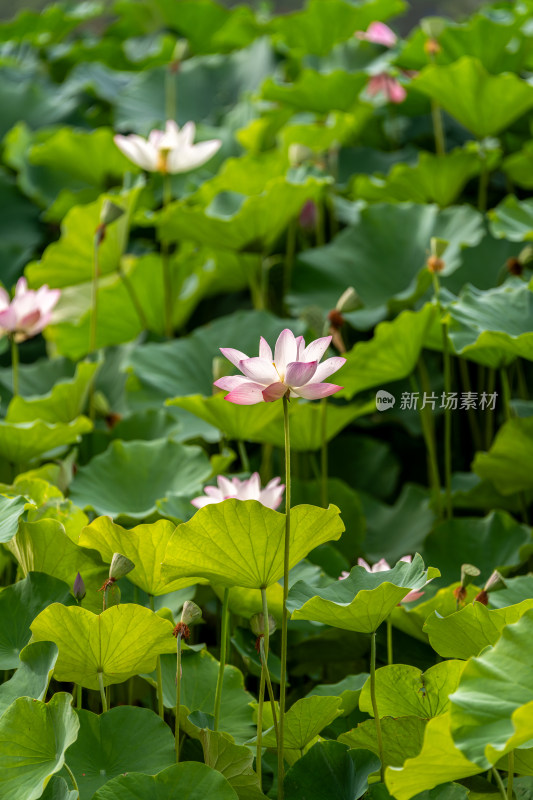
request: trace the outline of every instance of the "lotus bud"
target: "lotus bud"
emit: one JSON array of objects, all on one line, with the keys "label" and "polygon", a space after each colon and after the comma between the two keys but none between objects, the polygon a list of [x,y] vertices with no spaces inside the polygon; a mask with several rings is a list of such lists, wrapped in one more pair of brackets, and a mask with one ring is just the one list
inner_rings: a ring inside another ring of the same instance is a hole
[{"label": "lotus bud", "polygon": [[125,576],[135,568],[135,564],[130,559],[119,553],[114,553],[112,559],[109,571],[109,579],[114,582]]},{"label": "lotus bud", "polygon": [[186,601],[183,606],[182,611],[181,618],[181,622],[186,625],[190,625],[202,618],[202,612],[200,608],[197,604],[192,601]]},{"label": "lotus bud", "polygon": [[300,211],[299,220],[299,224],[302,229],[306,231],[311,231],[316,228],[318,213],[317,204],[312,200],[307,200]]},{"label": "lotus bud", "polygon": [[82,601],[86,595],[86,587],[84,582],[79,572],[78,572],[73,585],[73,594],[78,603]]},{"label": "lotus bud", "polygon": [[288,153],[289,160],[291,167],[295,168],[308,161],[313,159],[314,154],[312,150],[306,146],[296,143],[294,143],[289,146]]},{"label": "lotus bud", "polygon": [[106,226],[112,223],[121,217],[126,212],[119,206],[108,199],[105,199],[103,203],[100,215],[100,224]]},{"label": "lotus bud", "polygon": [[336,310],[340,312],[349,312],[354,311],[362,307],[362,302],[357,292],[354,287],[348,287],[343,293],[337,302],[336,306]]},{"label": "lotus bud", "polygon": [[472,564],[463,564],[461,568],[461,585],[454,590],[454,595],[457,601],[457,607],[465,602],[467,595],[467,586],[474,582],[474,581],[480,574],[480,570]]},{"label": "lotus bud", "polygon": [[518,258],[523,266],[533,268],[533,245],[526,245],[519,254]]},{"label": "lotus bud", "polygon": [[427,260],[426,265],[428,270],[434,274],[442,271],[446,265],[442,258],[448,246],[448,241],[436,237],[432,237],[430,241],[430,255]]},{"label": "lotus bud", "polygon": [[432,38],[428,38],[424,44],[424,50],[427,55],[432,58],[439,54],[442,49],[440,45],[437,40]]},{"label": "lotus bud", "polygon": [[[264,635],[265,624],[264,623],[264,615],[262,612],[256,614],[250,619],[250,623],[251,629],[255,636],[260,636]],[[269,629],[269,635],[271,635],[275,632],[276,628],[276,622],[274,618],[269,613],[268,617]]]},{"label": "lotus bud", "polygon": [[474,598],[474,602],[480,602],[486,606],[488,603],[488,597],[490,592],[501,590],[501,589],[506,587],[506,583],[502,575],[496,569],[488,579],[482,591]]}]

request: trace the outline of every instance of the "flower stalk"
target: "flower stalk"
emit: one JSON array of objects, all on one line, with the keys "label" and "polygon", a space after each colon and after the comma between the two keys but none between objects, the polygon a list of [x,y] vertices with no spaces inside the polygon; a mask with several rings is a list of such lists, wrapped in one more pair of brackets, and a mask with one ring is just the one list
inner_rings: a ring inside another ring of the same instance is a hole
[{"label": "flower stalk", "polygon": [[[164,722],[164,712],[163,689],[161,658],[160,654],[157,657],[156,669],[157,689],[158,711],[159,716]],[[155,613],[155,604],[153,595],[149,595],[151,611]]]},{"label": "flower stalk", "polygon": [[12,375],[13,397],[17,396],[19,393],[19,355],[18,346],[13,333],[10,337],[11,347]]},{"label": "flower stalk", "polygon": [[375,678],[376,666],[376,630],[371,635],[370,679],[370,692],[372,705],[376,727],[376,732],[379,756],[381,763],[380,773],[381,781],[384,782],[384,769],[383,746],[380,718],[377,704]]},{"label": "flower stalk", "polygon": [[228,622],[229,615],[228,611],[229,605],[229,589],[227,586],[224,590],[222,609],[221,629],[220,656],[219,670],[216,689],[215,699],[214,722],[214,731],[218,730],[220,719],[221,704],[223,683],[226,660]]},{"label": "flower stalk", "polygon": [[283,397],[284,423],[285,467],[285,495],[286,499],[285,522],[284,563],[283,602],[281,641],[280,707],[278,746],[278,800],[283,800],[284,794],[283,782],[284,776],[284,721],[286,702],[287,639],[288,625],[288,616],[287,601],[289,585],[290,545],[290,510],[291,506],[290,441],[289,408],[289,400],[286,393]]}]

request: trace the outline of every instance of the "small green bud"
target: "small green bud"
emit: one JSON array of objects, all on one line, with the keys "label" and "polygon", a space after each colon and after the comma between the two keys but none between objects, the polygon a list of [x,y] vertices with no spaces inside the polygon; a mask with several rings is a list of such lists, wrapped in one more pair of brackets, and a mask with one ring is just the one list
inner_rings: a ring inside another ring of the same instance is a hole
[{"label": "small green bud", "polygon": [[336,310],[340,312],[349,312],[354,311],[362,307],[362,302],[357,292],[354,287],[348,287],[338,300],[336,306]]},{"label": "small green bud", "polygon": [[106,226],[112,223],[121,217],[126,212],[119,206],[108,199],[105,199],[103,203],[100,215],[100,224]]},{"label": "small green bud", "polygon": [[[255,636],[260,636],[264,634],[265,625],[264,622],[264,616],[262,612],[258,613],[251,617],[250,622],[251,629]],[[269,629],[269,635],[271,635],[275,632],[276,628],[276,621],[269,613],[268,617]]]},{"label": "small green bud", "polygon": [[123,555],[119,553],[115,553],[114,552],[109,571],[109,579],[116,581],[120,579],[133,570],[135,566],[133,562]]},{"label": "small green bud", "polygon": [[303,164],[308,161],[313,159],[314,155],[313,151],[306,146],[296,143],[294,143],[289,146],[288,153],[289,160],[291,167],[295,168]]},{"label": "small green bud", "polygon": [[438,39],[445,29],[446,25],[446,20],[439,17],[426,17],[420,21],[420,27],[426,36],[432,39]]},{"label": "small green bud", "polygon": [[471,584],[478,578],[480,574],[480,570],[473,565],[469,564],[463,564],[461,568],[461,586],[464,588]]},{"label": "small green bud", "polygon": [[197,604],[192,601],[185,601],[182,609],[181,620],[183,624],[188,626],[192,624],[198,620],[202,618],[202,612],[200,608]]}]

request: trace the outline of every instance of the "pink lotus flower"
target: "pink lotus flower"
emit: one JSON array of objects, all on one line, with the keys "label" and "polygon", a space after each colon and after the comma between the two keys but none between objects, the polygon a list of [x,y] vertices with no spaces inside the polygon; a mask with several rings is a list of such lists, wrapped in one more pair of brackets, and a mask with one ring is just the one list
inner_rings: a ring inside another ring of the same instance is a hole
[{"label": "pink lotus flower", "polygon": [[51,313],[61,294],[58,289],[50,290],[47,285],[43,285],[36,291],[28,289],[26,279],[21,277],[17,283],[14,297],[11,301],[6,291],[0,287],[0,334],[9,334],[19,343],[39,334],[50,322],[52,317]]},{"label": "pink lotus flower", "polygon": [[[364,568],[367,572],[376,573],[390,570],[392,568],[385,559],[381,559],[371,567],[364,559],[360,558],[358,560],[358,565]],[[423,596],[424,592],[416,591],[410,591],[401,601],[401,603],[412,602]],[[407,555],[398,560],[404,562],[411,563],[413,556]]]},{"label": "pink lotus flower", "polygon": [[322,381],[336,371],[347,361],[341,357],[332,357],[319,364],[331,341],[332,336],[322,337],[312,342],[306,347],[302,336],[295,337],[290,329],[283,329],[276,342],[274,356],[270,347],[263,337],[260,338],[259,357],[249,358],[244,352],[231,348],[220,348],[223,355],[242,371],[243,376],[234,376],[219,378],[213,385],[230,393],[224,399],[237,404],[248,405],[264,402],[270,402],[280,399],[284,396],[318,399],[331,395],[344,387]]},{"label": "pink lotus flower", "polygon": [[222,144],[221,140],[215,139],[193,144],[195,133],[195,123],[187,122],[182,129],[172,120],[167,120],[165,130],[152,130],[147,139],[134,134],[126,136],[118,135],[114,137],[115,143],[128,159],[147,171],[165,174],[174,174],[186,172],[202,165],[206,162],[218,151]]},{"label": "pink lotus flower", "polygon": [[[363,567],[368,572],[374,573],[387,571],[391,569],[391,567],[385,559],[381,559],[371,567],[364,559],[358,557],[358,566]],[[401,601],[401,603],[412,602],[423,596],[424,592],[414,591],[410,591]],[[344,580],[349,577],[350,573],[344,570],[339,577],[339,580]],[[410,564],[412,560],[412,556],[408,555],[403,557],[399,560]]]},{"label": "pink lotus flower", "polygon": [[191,502],[197,509],[207,505],[221,502],[229,498],[235,498],[241,500],[253,499],[272,509],[276,509],[281,503],[285,486],[280,483],[280,477],[273,478],[262,490],[259,475],[256,471],[248,480],[241,480],[236,477],[229,479],[223,476],[217,477],[218,488],[214,486],[208,486],[204,488],[205,496],[194,498]]},{"label": "pink lotus flower", "polygon": [[385,24],[378,21],[373,21],[369,26],[366,32],[362,31],[357,31],[355,34],[357,38],[364,40],[390,48],[396,44],[397,40],[396,34]]},{"label": "pink lotus flower", "polygon": [[372,97],[381,94],[385,96],[388,101],[398,104],[402,103],[406,99],[407,93],[405,89],[396,79],[385,73],[381,73],[372,77],[366,87],[367,93]]}]

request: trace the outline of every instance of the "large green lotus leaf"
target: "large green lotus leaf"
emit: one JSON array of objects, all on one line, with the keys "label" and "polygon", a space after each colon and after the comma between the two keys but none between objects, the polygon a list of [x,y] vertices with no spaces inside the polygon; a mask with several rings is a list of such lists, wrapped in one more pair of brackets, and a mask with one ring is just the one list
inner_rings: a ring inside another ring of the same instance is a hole
[{"label": "large green lotus leaf", "polygon": [[[230,499],[223,502],[202,507],[189,522],[179,525],[168,546],[162,568],[162,574],[172,580],[182,577],[199,576],[224,586],[240,586],[252,589],[265,588],[277,582],[283,576],[283,547],[286,519],[285,515],[266,507],[254,500],[243,501]],[[291,509],[290,550],[289,567],[293,567],[318,545],[339,538],[344,529],[339,510],[335,505],[325,509],[302,504]]]},{"label": "large green lotus leaf", "polygon": [[42,237],[38,216],[38,210],[24,197],[19,192],[13,180],[2,170],[0,174],[0,201],[3,211],[0,227],[1,240],[0,249],[0,257],[2,261],[2,281],[8,287],[16,281],[23,267],[32,256],[35,248],[40,242]]},{"label": "large green lotus leaf", "polygon": [[442,657],[468,659],[473,656],[479,655],[487,646],[494,645],[499,639],[505,626],[517,622],[533,605],[533,599],[529,598],[517,604],[498,609],[488,609],[483,603],[475,602],[446,617],[440,617],[436,611],[426,619],[424,629],[434,650]]},{"label": "large green lotus leaf", "polygon": [[335,684],[320,684],[316,686],[309,692],[307,696],[319,695],[320,696],[338,696],[341,700],[341,708],[343,716],[347,716],[358,707],[361,692],[368,678],[368,673],[362,673],[358,675],[350,675]]},{"label": "large green lotus leaf", "polygon": [[113,441],[108,450],[92,459],[87,466],[80,468],[71,485],[71,498],[79,506],[93,509],[97,514],[115,517],[130,517],[134,519],[144,519],[156,510],[155,501],[168,493],[189,494],[201,491],[203,483],[211,475],[211,465],[202,448],[185,446],[169,440],[159,439],[147,442],[135,441],[129,442]]},{"label": "large green lotus leaf", "polygon": [[20,496],[10,497],[2,494],[0,497],[0,542],[3,543],[10,541],[17,532],[19,519],[23,513],[26,505],[26,497]]},{"label": "large green lotus leaf", "polygon": [[494,646],[478,657],[471,659],[465,668],[457,690],[450,698],[451,706],[450,716],[452,736],[456,745],[466,757],[486,770],[499,758],[514,748],[522,746],[533,738],[533,676],[531,671],[533,634],[533,609],[530,609],[516,622],[505,627],[500,638]]},{"label": "large green lotus leaf", "polygon": [[[255,92],[264,80],[274,70],[274,60],[271,45],[265,37],[246,48],[226,56],[219,55],[193,58],[182,61],[175,79],[175,94],[177,109],[177,121],[180,126],[193,119],[198,123],[203,123],[210,128],[220,123],[224,115],[233,110],[245,93]],[[132,76],[119,90],[114,103],[114,127],[121,131],[134,131],[146,136],[152,128],[161,128],[167,118],[165,91],[165,80],[168,68],[166,64],[160,67],[140,71]],[[204,138],[213,138],[207,134]]]},{"label": "large green lotus leaf", "polygon": [[74,544],[78,544],[79,535],[83,527],[89,523],[88,516],[68,499],[57,498],[53,498],[37,509],[29,509],[27,515],[27,522],[38,522],[44,519],[51,519],[60,522],[69,538]]},{"label": "large green lotus leaf", "polygon": [[5,41],[19,41],[30,42],[36,46],[41,46],[45,43],[49,45],[61,41],[67,34],[85,21],[92,19],[100,14],[102,10],[99,3],[90,3],[81,7],[69,8],[55,4],[41,11],[20,11],[14,18],[2,23],[0,27],[0,40]]},{"label": "large green lotus leaf", "polygon": [[522,244],[517,242],[511,242],[504,239],[495,239],[492,235],[486,234],[478,245],[464,249],[461,255],[461,263],[457,270],[448,275],[441,276],[441,285],[455,295],[459,295],[465,284],[470,284],[481,290],[493,289],[501,280],[508,258],[517,258],[522,248]]},{"label": "large green lotus leaf", "polygon": [[373,633],[399,603],[412,590],[420,589],[430,580],[440,574],[437,569],[429,568],[425,571],[422,558],[417,554],[411,563],[398,562],[394,568],[385,572],[369,573],[362,567],[357,566],[353,568],[348,578],[319,589],[300,581],[290,589],[287,605],[293,620],[304,619],[316,621],[332,626],[363,633]]},{"label": "large green lotus leaf", "polygon": [[[433,596],[408,606],[402,604],[394,609],[390,617],[392,624],[400,630],[417,639],[427,644],[429,642],[427,634],[424,630],[424,625],[429,616],[435,611],[441,616],[446,617],[456,612],[457,608],[457,600],[454,592],[461,584],[457,582],[445,588],[439,589]],[[467,587],[465,603],[471,603],[481,589],[472,584]]]},{"label": "large green lotus leaf", "polygon": [[484,519],[463,517],[443,522],[435,527],[428,536],[424,544],[423,554],[426,561],[436,565],[440,571],[443,585],[459,579],[462,564],[467,563],[475,564],[482,572],[476,580],[483,585],[494,569],[521,564],[520,549],[531,541],[531,531],[527,526],[517,523],[515,519],[504,511],[492,511]]},{"label": "large green lotus leaf", "polygon": [[194,196],[171,204],[160,215],[159,231],[162,238],[169,241],[191,240],[218,248],[239,251],[265,253],[282,233],[293,218],[297,217],[306,201],[319,199],[330,179],[309,177],[303,181],[292,182],[283,177],[269,180],[261,194],[247,196],[230,192],[221,193],[205,208],[194,203]]},{"label": "large green lotus leaf", "polygon": [[438,38],[439,44],[442,48],[445,61],[454,61],[467,54],[480,60],[488,71],[495,74],[507,71],[518,72],[522,69],[533,44],[529,37],[521,35],[520,30],[522,22],[519,16],[510,15],[505,18],[493,18],[479,12],[459,25],[455,24],[447,25],[443,32]]},{"label": "large green lotus leaf", "polygon": [[[289,750],[302,750],[326,727],[336,718],[342,714],[340,707],[341,703],[340,697],[324,696],[316,695],[299,699],[290,707],[285,716],[285,724],[284,747]],[[276,736],[273,726],[263,733],[262,743],[264,747],[276,748]]]},{"label": "large green lotus leaf", "polygon": [[133,374],[132,382],[137,391],[130,394],[131,398],[138,396],[138,404],[150,407],[160,408],[167,398],[198,393],[209,396],[213,390],[213,358],[221,356],[219,346],[235,347],[252,355],[257,354],[261,335],[273,345],[277,337],[285,327],[290,327],[296,335],[305,333],[302,324],[290,319],[280,319],[265,311],[239,311],[198,328],[190,336],[163,343],[147,343],[141,348],[137,347],[130,353],[128,365]]},{"label": "large green lotus leaf", "polygon": [[[75,374],[76,365],[62,358],[41,358],[30,364],[23,363],[19,365],[19,394],[24,397],[49,394],[57,383],[72,379]],[[1,368],[0,373],[0,380],[2,400],[12,399],[12,373],[11,368]]]},{"label": "large green lotus leaf", "polygon": [[[402,717],[409,716],[417,716],[423,718],[429,718],[437,716],[448,710],[449,703],[448,696],[457,688],[461,674],[465,666],[464,662],[457,660],[449,660],[437,664],[423,673],[417,667],[400,664],[395,664],[382,667],[376,671],[376,700],[380,716]],[[362,689],[359,705],[360,709],[374,717],[370,693],[370,684],[368,679]]]},{"label": "large green lotus leaf", "polygon": [[452,64],[445,66],[430,65],[424,68],[412,82],[410,86],[435,100],[449,113],[471,132],[480,138],[496,135],[533,106],[533,88],[518,76],[510,73],[491,75],[476,58],[465,56]]},{"label": "large green lotus leaf", "polygon": [[[61,225],[61,238],[47,247],[40,261],[30,263],[24,271],[31,287],[36,288],[46,283],[52,287],[62,288],[91,281],[94,267],[94,233],[99,224],[103,204],[108,199],[130,211],[138,197],[139,189],[133,189],[125,195],[102,195],[95,201],[86,205],[75,206],[66,215]],[[116,270],[126,245],[129,226],[129,214],[125,213],[107,229],[105,238],[99,248],[99,271],[102,276]],[[57,308],[57,315],[66,302],[62,297]]]},{"label": "large green lotus leaf", "polygon": [[254,755],[248,747],[235,744],[233,737],[226,733],[213,731],[206,728],[201,732],[200,737],[202,744],[205,764],[221,773],[228,781],[236,792],[239,800],[262,800],[266,797],[262,792],[257,774],[253,770]]},{"label": "large green lotus leaf", "polygon": [[79,794],[74,790],[69,789],[66,781],[61,777],[57,775],[53,775],[47,784],[44,792],[41,796],[41,800],[78,800]]},{"label": "large green lotus leaf", "polygon": [[450,713],[448,712],[429,720],[426,727],[422,748],[416,753],[409,756],[403,765],[399,764],[390,765],[386,772],[385,779],[388,790],[398,800],[407,800],[424,791],[451,780],[457,780],[477,774],[481,771],[479,767],[467,759],[454,743],[450,729]]},{"label": "large green lotus leaf", "polygon": [[[252,406],[244,406],[226,402],[224,392],[208,397],[198,395],[179,397],[167,402],[171,405],[184,409],[221,430],[230,439],[267,443],[280,447],[284,446],[283,417],[283,409],[281,403],[259,404]],[[292,401],[289,408],[291,447],[292,451],[303,451],[318,450],[322,445],[321,425],[322,409],[318,403]],[[326,414],[326,440],[330,441],[352,421],[373,411],[374,402],[344,405],[328,404]]]},{"label": "large green lotus leaf", "polygon": [[376,326],[372,340],[356,343],[352,349],[346,353],[346,363],[340,370],[336,379],[343,384],[344,388],[340,396],[351,398],[360,391],[376,386],[385,386],[389,383],[407,377],[415,367],[426,339],[427,333],[436,316],[436,310],[433,304],[427,303],[417,312],[406,310],[400,313],[394,320],[381,322]]},{"label": "large green lotus leaf", "polygon": [[286,800],[329,800],[334,797],[338,800],[357,800],[367,791],[369,775],[379,770],[380,762],[374,754],[363,750],[349,750],[344,744],[334,741],[322,741],[316,743],[307,753],[290,768],[285,777],[284,788]]},{"label": "large green lotus leaf", "polygon": [[312,69],[304,69],[293,84],[281,83],[270,78],[266,80],[261,89],[261,95],[263,99],[280,103],[301,111],[308,111],[320,114],[326,114],[333,110],[348,111],[356,104],[360,93],[368,81],[368,76],[364,73],[350,73],[342,70],[326,73],[322,73]]},{"label": "large green lotus leaf", "polygon": [[75,713],[71,706],[72,696],[63,692],[54,695],[48,704],[28,697],[19,698],[10,706],[0,719],[0,788],[3,800],[35,800],[41,796],[50,776],[59,771],[63,767],[66,749],[76,740],[79,724]]},{"label": "large green lotus leaf", "polygon": [[238,157],[226,159],[217,172],[212,178],[204,182],[197,190],[194,195],[195,202],[207,207],[219,194],[226,192],[237,192],[243,195],[257,195],[264,191],[266,183],[274,178],[282,178],[286,175],[289,164],[288,157],[278,151],[270,151],[266,153],[254,154],[248,154]]},{"label": "large green lotus leaf", "polygon": [[473,470],[482,478],[490,481],[502,495],[508,495],[533,488],[533,418],[515,418],[509,420],[500,428],[490,449],[487,453],[478,452],[473,463]]},{"label": "large green lotus leaf", "polygon": [[[298,117],[285,124],[279,132],[279,142],[286,153],[292,144],[300,144],[310,148],[315,153],[323,153],[339,146],[357,139],[368,123],[374,112],[374,106],[362,102],[349,112],[333,112],[324,119],[313,119],[309,121],[297,121]],[[288,111],[287,109],[276,110],[278,114]]]},{"label": "large green lotus leaf", "polygon": [[73,379],[58,382],[48,394],[43,397],[33,398],[25,398],[19,395],[15,396],[10,402],[5,421],[14,423],[29,422],[39,419],[53,424],[58,422],[69,423],[75,420],[84,410],[90,388],[100,364],[93,362],[80,362],[76,368],[76,373]]},{"label": "large green lotus leaf", "polygon": [[102,673],[104,685],[120,683],[141,672],[150,672],[155,667],[158,654],[174,652],[177,643],[172,635],[172,623],[144,607],[135,604],[115,605],[98,615],[78,606],[67,607],[54,602],[34,619],[31,628],[34,641],[53,641],[58,646],[59,654],[54,673],[57,680],[75,682],[89,689],[99,689],[98,672]]},{"label": "large green lotus leaf", "polygon": [[0,455],[13,464],[24,464],[33,460],[47,451],[78,442],[82,434],[92,431],[93,424],[87,417],[79,416],[73,421],[66,423],[51,423],[38,419],[28,422],[14,423],[0,420]]},{"label": "large green lotus leaf", "polygon": [[50,642],[38,642],[27,645],[21,652],[19,665],[11,678],[0,686],[0,717],[11,704],[20,697],[30,697],[40,701],[45,698],[56,661],[58,651],[56,645]]},{"label": "large green lotus leaf", "polygon": [[130,559],[136,567],[128,575],[128,580],[152,596],[165,594],[188,586],[197,579],[181,579],[168,583],[161,578],[161,563],[165,555],[167,545],[176,529],[174,524],[166,520],[159,520],[151,524],[140,525],[128,530],[116,524],[107,516],[98,518],[82,530],[79,539],[80,546],[97,550],[105,563],[111,563],[114,553],[118,552]]},{"label": "large green lotus leaf", "polygon": [[86,581],[92,576],[100,576],[103,570],[100,560],[94,552],[90,552],[76,545],[67,534],[62,524],[57,520],[45,518],[35,522],[21,522],[16,536],[6,546],[16,558],[24,575],[33,572],[41,572],[63,581],[71,587],[79,571]]},{"label": "large green lotus leaf", "polygon": [[28,643],[31,636],[30,625],[37,615],[50,604],[56,602],[72,605],[75,601],[70,592],[68,585],[48,575],[37,573],[32,573],[25,578],[4,589],[0,592],[0,669],[16,669],[20,667],[19,654]]},{"label": "large green lotus leaf", "polygon": [[76,710],[80,725],[77,740],[68,750],[67,762],[75,777],[80,791],[80,800],[90,800],[98,789],[113,777],[131,772],[141,771],[148,775],[154,775],[175,762],[174,739],[170,728],[150,709],[127,706],[118,706],[99,716],[83,709]]},{"label": "large green lotus leaf", "polygon": [[468,181],[480,172],[480,160],[477,153],[461,149],[456,149],[444,157],[422,152],[416,165],[398,164],[393,166],[387,177],[360,175],[356,176],[353,183],[352,193],[355,198],[375,202],[399,202],[436,203],[441,207],[449,206],[454,202]]},{"label": "large green lotus leaf", "polygon": [[[479,213],[468,207],[452,207],[439,212],[437,205],[377,204],[361,209],[357,222],[341,231],[330,244],[303,253],[299,258],[298,268],[295,272],[290,302],[295,309],[301,310],[309,306],[316,306],[326,311],[334,308],[339,298],[348,286],[354,286],[366,308],[374,308],[389,303],[393,298],[403,302],[419,293],[418,278],[420,272],[425,266],[432,237],[442,238],[450,242],[446,251],[446,271],[451,272],[458,266],[462,246],[478,244],[483,234],[482,218]],[[424,272],[423,287],[424,291],[430,285],[430,273]]]},{"label": "large green lotus leaf", "polygon": [[[406,758],[411,758],[420,752],[427,720],[419,717],[409,716],[399,718],[387,717],[381,718],[381,723],[383,743],[383,760],[385,766],[397,766],[402,765]],[[366,720],[355,728],[339,736],[338,740],[352,748],[369,750],[379,756],[375,720]]]},{"label": "large green lotus leaf", "polygon": [[365,30],[373,20],[382,20],[401,13],[405,8],[405,4],[400,0],[373,0],[357,5],[347,0],[309,0],[304,9],[293,13],[280,15],[272,20],[270,27],[276,38],[280,40],[290,49],[300,55],[309,54],[326,57],[335,44],[348,40],[355,30]]},{"label": "large green lotus leaf", "polygon": [[79,104],[79,98],[74,88],[66,83],[59,85],[47,78],[43,70],[39,70],[40,75],[31,64],[23,70],[20,60],[16,68],[2,65],[0,75],[0,106],[3,110],[0,126],[0,137],[4,136],[14,124],[24,120],[32,129],[52,125],[63,121],[67,122]]},{"label": "large green lotus leaf", "polygon": [[404,484],[394,505],[388,505],[363,492],[359,494],[365,520],[366,534],[364,545],[365,556],[375,562],[384,557],[392,564],[407,553],[419,551],[434,523],[435,516],[430,504],[430,495],[426,488],[411,484]]},{"label": "large green lotus leaf", "polygon": [[[182,652],[181,716],[181,726],[187,733],[195,738],[200,738],[199,727],[187,719],[197,711],[203,715],[207,724],[200,727],[211,727],[208,723],[214,717],[215,697],[219,667],[219,662],[205,649],[196,652],[191,649]],[[223,687],[221,705],[220,729],[231,735],[238,744],[242,744],[253,736],[255,728],[253,724],[251,703],[255,698],[244,688],[244,678],[240,670],[231,665],[226,665],[224,669]],[[164,703],[166,708],[175,708],[176,700],[176,655],[162,655],[161,659]],[[151,676],[144,676],[155,687],[156,677],[154,672]]]},{"label": "large green lotus leaf", "polygon": [[251,8],[244,5],[228,10],[213,0],[181,0],[179,8],[170,0],[156,0],[155,5],[166,26],[176,31],[187,39],[188,45],[194,54],[221,53],[246,47],[262,30]]},{"label": "large green lotus leaf", "polygon": [[517,280],[505,284],[496,288],[483,291],[467,284],[459,297],[448,306],[449,320],[448,329],[449,337],[455,351],[464,357],[490,367],[498,368],[512,362],[519,356],[533,361],[533,293],[526,284]]},{"label": "large green lotus leaf", "polygon": [[207,800],[237,800],[238,796],[225,777],[215,770],[202,763],[187,761],[167,768],[154,777],[134,772],[114,778],[97,791],[92,800],[158,800]]},{"label": "large green lotus leaf", "polygon": [[505,587],[495,592],[490,593],[489,601],[491,606],[498,608],[502,608],[509,605],[513,605],[519,603],[528,598],[533,597],[533,575],[522,575],[512,578],[506,578],[505,583]]},{"label": "large green lotus leaf", "polygon": [[504,238],[509,240],[518,242],[529,241],[533,239],[533,199],[528,199],[520,201],[514,195],[509,195],[494,209],[489,212],[490,228],[493,235],[497,238]]},{"label": "large green lotus leaf", "polygon": [[[513,153],[504,160],[503,165],[503,170],[513,183],[527,189],[533,188],[533,142],[526,142],[520,151]],[[506,201],[489,214],[494,223],[496,217],[500,223],[498,211],[505,203],[517,202],[515,198],[511,196],[506,199]]]}]

